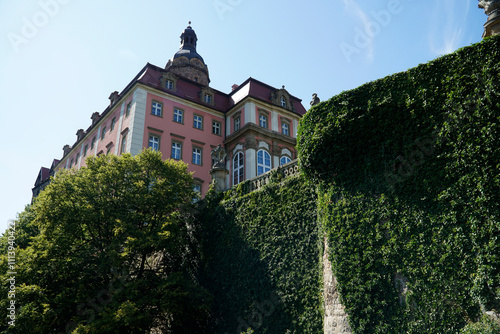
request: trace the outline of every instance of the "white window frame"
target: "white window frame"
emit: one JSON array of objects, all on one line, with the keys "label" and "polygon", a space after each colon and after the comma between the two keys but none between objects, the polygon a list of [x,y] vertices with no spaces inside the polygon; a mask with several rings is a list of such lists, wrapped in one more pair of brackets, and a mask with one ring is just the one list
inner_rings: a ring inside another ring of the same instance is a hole
[{"label": "white window frame", "polygon": [[161,137],[157,135],[153,134],[151,134],[149,135],[148,144],[148,148],[152,148],[155,151],[159,151],[160,149],[160,143]]},{"label": "white window frame", "polygon": [[233,185],[234,185],[238,184],[244,180],[244,155],[242,151],[236,153],[233,159]]},{"label": "white window frame", "polygon": [[267,116],[263,114],[259,114],[259,125],[264,128],[267,128],[268,117]]},{"label": "white window frame", "polygon": [[290,135],[290,125],[287,123],[282,121],[281,128],[282,128],[281,131],[282,129],[282,134],[288,136]]},{"label": "white window frame", "polygon": [[285,155],[281,157],[280,160],[280,166],[284,165],[290,162],[291,162],[291,158],[288,156]]},{"label": "white window frame", "polygon": [[[181,160],[182,158],[182,143],[177,141],[172,141],[171,148],[171,158],[175,160]],[[178,155],[176,154],[177,152],[178,154]]]},{"label": "white window frame", "polygon": [[221,134],[222,126],[221,122],[220,122],[213,120],[212,125],[212,133],[220,136]]},{"label": "white window frame", "polygon": [[203,117],[199,115],[195,114],[193,118],[193,127],[197,129],[203,130]]},{"label": "white window frame", "polygon": [[285,108],[286,108],[287,104],[287,102],[284,96],[281,96],[280,101],[282,107]]},{"label": "white window frame", "polygon": [[174,82],[171,80],[167,79],[165,82],[165,85],[167,89],[172,90],[173,90],[174,86]]},{"label": "white window frame", "polygon": [[162,117],[163,105],[161,102],[156,101],[152,101],[151,114],[155,116]]},{"label": "white window frame", "polygon": [[125,133],[122,137],[121,142],[121,146],[120,150],[121,150],[120,154],[126,153],[126,145],[127,137],[127,133]]},{"label": "white window frame", "polygon": [[201,166],[202,164],[202,148],[197,147],[193,147],[192,152],[192,162],[193,164]]},{"label": "white window frame", "polygon": [[239,116],[234,119],[234,131],[238,131],[241,127],[241,116]]},{"label": "white window frame", "polygon": [[[260,149],[257,153],[257,176],[264,174],[270,171],[272,167],[272,159],[270,153],[263,149]],[[269,162],[267,165],[267,161]]]},{"label": "white window frame", "polygon": [[173,121],[177,123],[183,124],[184,116],[184,112],[183,110],[178,108],[174,108],[174,110]]}]

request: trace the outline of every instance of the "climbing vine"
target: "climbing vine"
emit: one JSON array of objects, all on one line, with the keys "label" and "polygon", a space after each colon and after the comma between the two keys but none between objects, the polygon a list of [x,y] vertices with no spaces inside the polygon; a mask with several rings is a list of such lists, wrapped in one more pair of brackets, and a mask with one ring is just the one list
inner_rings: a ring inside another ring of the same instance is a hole
[{"label": "climbing vine", "polygon": [[331,257],[341,296],[355,333],[458,333],[465,325],[479,320],[483,310],[500,310],[500,153],[500,38],[491,38],[412,69],[364,85],[356,89],[342,93],[312,108],[301,121],[298,149],[302,171],[310,181],[319,184],[319,216],[328,236],[331,247]]}]

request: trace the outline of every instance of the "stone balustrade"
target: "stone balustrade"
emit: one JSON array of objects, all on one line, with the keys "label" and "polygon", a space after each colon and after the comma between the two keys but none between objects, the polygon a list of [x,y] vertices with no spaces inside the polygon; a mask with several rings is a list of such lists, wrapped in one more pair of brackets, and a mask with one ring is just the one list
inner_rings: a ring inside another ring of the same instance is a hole
[{"label": "stone balustrade", "polygon": [[266,173],[249,180],[248,179],[249,185],[249,192],[261,189],[265,185],[271,182],[271,178],[277,173],[284,179],[295,176],[299,176],[299,171],[298,160],[294,160],[286,164],[275,168]]}]

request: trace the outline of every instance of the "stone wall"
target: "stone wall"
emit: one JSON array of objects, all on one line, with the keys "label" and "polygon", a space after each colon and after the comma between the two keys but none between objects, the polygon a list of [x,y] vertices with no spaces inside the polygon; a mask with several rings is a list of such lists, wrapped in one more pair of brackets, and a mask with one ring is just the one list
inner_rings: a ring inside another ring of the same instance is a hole
[{"label": "stone wall", "polygon": [[340,301],[340,297],[336,285],[336,280],[333,274],[331,262],[328,258],[328,242],[326,237],[324,243],[323,266],[323,278],[324,286],[323,290],[324,308],[324,334],[331,334],[352,333],[351,329],[348,323],[348,317]]}]

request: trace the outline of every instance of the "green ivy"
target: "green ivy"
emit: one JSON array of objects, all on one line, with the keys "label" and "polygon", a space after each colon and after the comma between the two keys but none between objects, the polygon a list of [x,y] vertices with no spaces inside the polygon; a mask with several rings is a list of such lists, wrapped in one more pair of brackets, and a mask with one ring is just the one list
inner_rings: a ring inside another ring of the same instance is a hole
[{"label": "green ivy", "polygon": [[301,120],[298,137],[298,148],[301,169],[309,181],[318,184],[320,219],[329,238],[332,263],[342,298],[354,333],[458,333],[467,323],[478,321],[482,310],[500,310],[500,136],[500,38],[491,38],[417,67],[364,85],[356,89],[342,93],[312,108]]},{"label": "green ivy", "polygon": [[200,215],[204,243],[202,256],[204,265],[201,282],[214,296],[211,333],[234,333],[239,334],[251,329],[255,333],[322,333],[321,294],[322,289],[319,262],[320,247],[316,205],[317,197],[314,186],[307,184],[302,177],[295,177],[283,181],[277,176],[273,181],[261,190],[249,193],[245,183],[222,195],[209,194],[204,201],[205,208]]}]

